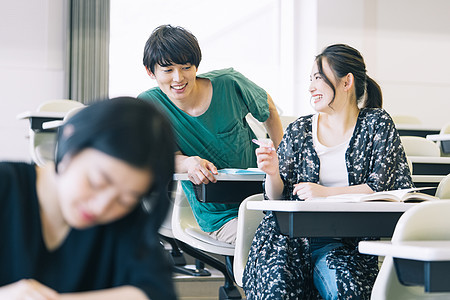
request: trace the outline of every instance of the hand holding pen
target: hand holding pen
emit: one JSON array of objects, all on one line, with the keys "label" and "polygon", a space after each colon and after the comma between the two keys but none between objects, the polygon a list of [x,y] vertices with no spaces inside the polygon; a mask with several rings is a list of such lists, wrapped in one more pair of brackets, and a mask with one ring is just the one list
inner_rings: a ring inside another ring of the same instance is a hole
[{"label": "hand holding pen", "polygon": [[267,143],[264,143],[258,140],[254,139],[253,138],[252,142],[260,146],[255,152],[257,157],[258,168],[264,172],[269,175],[273,175],[278,174],[279,170],[278,161],[278,157],[275,149],[271,140]]}]

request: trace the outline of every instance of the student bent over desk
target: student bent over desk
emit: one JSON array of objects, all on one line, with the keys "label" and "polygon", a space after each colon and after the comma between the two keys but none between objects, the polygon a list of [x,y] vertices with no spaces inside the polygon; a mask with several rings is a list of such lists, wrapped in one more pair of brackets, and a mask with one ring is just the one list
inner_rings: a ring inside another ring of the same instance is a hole
[{"label": "student bent over desk", "polygon": [[68,299],[176,299],[171,279],[171,269],[158,238],[158,229],[168,210],[167,186],[172,177],[174,166],[174,145],[172,132],[169,121],[151,104],[132,98],[124,97],[95,103],[85,108],[68,120],[58,132],[55,164],[50,163],[42,167],[20,162],[0,162],[0,299],[43,299],[47,300]]}]

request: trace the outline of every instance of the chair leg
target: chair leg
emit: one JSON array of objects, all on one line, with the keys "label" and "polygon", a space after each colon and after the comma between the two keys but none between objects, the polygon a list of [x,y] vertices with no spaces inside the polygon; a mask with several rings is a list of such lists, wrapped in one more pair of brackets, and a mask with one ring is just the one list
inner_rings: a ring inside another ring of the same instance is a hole
[{"label": "chair leg", "polygon": [[197,259],[195,261],[196,268],[194,269],[189,268],[185,267],[186,265],[186,261],[182,251],[180,249],[176,243],[174,239],[164,236],[160,235],[160,237],[171,245],[170,258],[173,264],[173,272],[191,276],[211,276],[210,272],[204,268],[204,263]]},{"label": "chair leg", "polygon": [[208,255],[203,252],[184,243],[180,241],[176,240],[176,242],[180,249],[191,256],[200,260],[211,266],[221,272],[224,276],[225,281],[224,286],[219,287],[219,300],[238,299],[242,299],[239,291],[235,285],[233,279],[230,275],[225,264],[213,257]]},{"label": "chair leg", "polygon": [[186,261],[184,256],[183,255],[183,254],[178,247],[174,239],[161,235],[160,234],[161,239],[162,239],[168,243],[170,244],[171,248],[170,255],[171,253],[172,260],[175,266],[182,266],[186,265]]}]

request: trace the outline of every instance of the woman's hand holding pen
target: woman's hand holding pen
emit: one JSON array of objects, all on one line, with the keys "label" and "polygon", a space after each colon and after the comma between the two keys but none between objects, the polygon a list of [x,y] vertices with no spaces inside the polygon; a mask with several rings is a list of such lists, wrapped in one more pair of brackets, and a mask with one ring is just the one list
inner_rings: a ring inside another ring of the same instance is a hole
[{"label": "woman's hand holding pen", "polygon": [[268,175],[277,175],[279,172],[279,166],[278,157],[272,142],[271,140],[267,143],[263,143],[257,140],[252,140],[254,143],[259,145],[260,147],[255,150],[256,155],[257,159],[258,168],[264,172]]},{"label": "woman's hand holding pen", "polygon": [[17,300],[59,300],[60,298],[59,294],[55,291],[33,279],[24,279],[8,285],[0,287],[0,299]]}]

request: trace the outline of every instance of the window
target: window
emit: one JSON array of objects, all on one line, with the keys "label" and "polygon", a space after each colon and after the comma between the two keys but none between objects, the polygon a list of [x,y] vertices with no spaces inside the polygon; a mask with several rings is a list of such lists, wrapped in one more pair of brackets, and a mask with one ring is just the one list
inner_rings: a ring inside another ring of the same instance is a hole
[{"label": "window", "polygon": [[[300,10],[305,14],[311,15],[311,10],[298,4],[315,6],[315,1],[279,0],[235,0],[221,1],[199,0],[136,0],[131,2],[111,0],[110,70],[109,95],[113,97],[126,95],[135,96],[157,84],[147,74],[142,63],[144,45],[154,28],[163,24],[181,26],[191,31],[199,41],[203,57],[198,72],[203,73],[216,69],[232,67],[265,89],[273,98],[281,113],[288,115],[306,113],[299,103],[305,102],[306,107],[310,108],[308,100],[302,101],[298,100],[299,88],[293,87],[301,81],[305,81],[300,86],[301,93],[309,99],[307,88],[312,57],[307,55],[308,65],[301,68],[301,73],[295,65],[293,57],[300,55],[295,46],[300,44],[297,40],[299,23],[305,18],[297,15]],[[302,41],[301,51],[310,47],[315,51],[315,44]],[[315,33],[313,24],[309,23],[307,30]],[[296,22],[285,21],[292,19],[297,18]],[[309,49],[306,53],[312,53]]]}]

